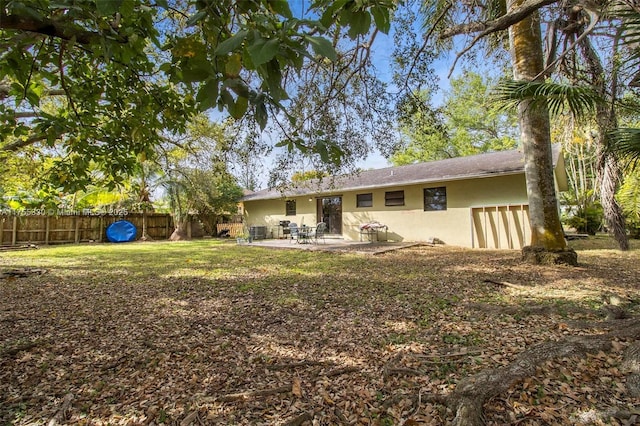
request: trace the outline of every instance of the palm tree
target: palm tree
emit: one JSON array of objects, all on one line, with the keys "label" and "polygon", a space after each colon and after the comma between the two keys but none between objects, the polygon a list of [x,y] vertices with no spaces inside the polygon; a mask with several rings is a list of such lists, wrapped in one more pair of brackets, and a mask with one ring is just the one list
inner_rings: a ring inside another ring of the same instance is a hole
[{"label": "palm tree", "polygon": [[[530,214],[531,238],[531,245],[523,251],[526,258],[537,263],[541,261],[540,252],[564,253],[561,261],[573,264],[577,263],[575,252],[568,251],[558,212],[558,205],[555,189],[551,144],[549,112],[546,102],[535,102],[525,100],[519,103],[518,108],[521,136],[525,160],[525,172]],[[540,75],[544,69],[541,29],[538,12],[534,12],[524,19],[509,27],[509,36],[513,70],[515,80],[530,82],[542,79]],[[525,0],[508,0],[507,5],[508,11],[512,11],[523,4]]]},{"label": "palm tree", "polygon": [[[599,187],[598,191],[608,229],[614,236],[623,251],[629,248],[623,212],[615,197],[616,191],[622,175],[618,160],[619,155],[630,157],[636,163],[640,150],[639,129],[618,129],[618,108],[622,78],[620,73],[623,66],[635,71],[635,75],[626,75],[630,86],[636,80],[640,81],[640,75],[637,71],[640,54],[637,43],[640,32],[640,12],[637,6],[629,6],[628,2],[619,1],[610,3],[608,9],[601,11],[602,15],[617,25],[609,25],[613,30],[610,57],[611,67],[604,67],[602,60],[602,48],[595,49],[589,37],[588,28],[583,29],[579,37],[575,34],[569,34],[577,38],[573,45],[576,51],[567,60],[565,54],[561,55],[564,65],[559,68],[560,74],[569,80],[572,84],[560,84],[548,82],[512,83],[502,86],[499,97],[505,100],[517,100],[518,104],[524,99],[548,102],[555,113],[567,106],[575,117],[582,121],[589,118],[596,123],[598,131],[593,133],[597,154],[596,167]],[[579,27],[583,21],[581,14],[573,17]]]},{"label": "palm tree", "polygon": [[640,129],[636,128],[619,128],[611,134],[611,142],[609,146],[610,150],[627,159],[632,169],[634,170],[640,160]]},{"label": "palm tree", "polygon": [[[504,45],[503,40],[495,38],[508,29],[512,66],[515,79],[525,82],[540,81],[544,66],[540,18],[538,9],[553,2],[533,2],[525,0],[497,0],[480,4],[475,2],[453,2],[441,0],[423,0],[429,28],[426,39],[432,34],[437,34],[441,40],[463,34],[475,36],[458,55],[458,58],[471,49],[481,38],[494,47]],[[523,251],[526,260],[536,263],[547,262],[577,264],[577,257],[574,251],[567,248],[561,224],[555,187],[548,106],[544,103],[533,103],[526,100],[518,105],[521,142],[524,149],[526,182],[530,214],[531,242]],[[427,40],[417,52],[421,53],[427,50]],[[409,77],[414,67],[410,67]]]}]

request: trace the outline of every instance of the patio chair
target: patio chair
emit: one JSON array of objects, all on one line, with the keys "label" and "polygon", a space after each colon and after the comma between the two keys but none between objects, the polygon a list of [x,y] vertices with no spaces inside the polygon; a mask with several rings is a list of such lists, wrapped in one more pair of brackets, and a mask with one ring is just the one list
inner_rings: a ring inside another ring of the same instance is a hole
[{"label": "patio chair", "polygon": [[295,240],[298,241],[300,236],[300,232],[297,224],[292,222],[290,222],[289,225],[290,235],[291,241]]},{"label": "patio chair", "polygon": [[316,225],[316,227],[314,237],[316,244],[317,244],[320,238],[323,240],[323,243],[326,243],[325,239],[325,235],[327,230],[327,226],[325,222],[321,222]]}]

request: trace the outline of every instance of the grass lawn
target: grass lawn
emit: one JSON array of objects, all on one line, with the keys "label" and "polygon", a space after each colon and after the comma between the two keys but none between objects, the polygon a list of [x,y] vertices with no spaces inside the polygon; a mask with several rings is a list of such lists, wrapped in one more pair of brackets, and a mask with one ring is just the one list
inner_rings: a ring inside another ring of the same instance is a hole
[{"label": "grass lawn", "polygon": [[[459,380],[482,370],[508,364],[523,350],[544,341],[603,331],[587,325],[605,320],[599,310],[604,293],[619,294],[633,315],[640,300],[640,245],[633,240],[631,252],[615,251],[607,237],[572,242],[579,255],[580,267],[522,265],[518,251],[469,250],[444,247],[415,247],[375,256],[258,248],[213,240],[179,243],[167,242],[60,246],[28,251],[0,252],[0,272],[17,268],[44,268],[46,274],[0,280],[0,424],[128,424],[224,425],[445,424],[452,414],[429,397],[451,393]],[[614,417],[601,420],[597,415],[612,408],[636,412],[638,400],[629,395],[621,365],[623,353],[631,342],[620,339],[609,351],[578,358],[563,358],[540,367],[537,374],[484,405],[487,424],[625,424]]]}]

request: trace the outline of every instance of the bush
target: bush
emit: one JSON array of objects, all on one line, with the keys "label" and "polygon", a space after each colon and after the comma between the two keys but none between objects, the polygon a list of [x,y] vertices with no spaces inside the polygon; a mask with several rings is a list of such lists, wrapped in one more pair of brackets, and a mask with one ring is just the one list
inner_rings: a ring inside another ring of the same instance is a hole
[{"label": "bush", "polygon": [[617,199],[621,206],[625,215],[627,228],[632,238],[640,238],[640,170],[637,170],[625,176],[624,182],[617,194]]},{"label": "bush", "polygon": [[573,228],[580,233],[587,233],[593,236],[599,230],[602,224],[603,216],[603,209],[599,204],[595,203],[585,206],[574,206],[576,207],[575,211],[570,211],[569,216],[564,219],[565,226],[566,225]]}]

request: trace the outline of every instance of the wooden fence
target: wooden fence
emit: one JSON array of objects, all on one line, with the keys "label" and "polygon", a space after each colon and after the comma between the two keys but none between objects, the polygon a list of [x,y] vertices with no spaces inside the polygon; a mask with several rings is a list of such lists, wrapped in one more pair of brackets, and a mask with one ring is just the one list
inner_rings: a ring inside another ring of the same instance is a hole
[{"label": "wooden fence", "polygon": [[[27,244],[56,244],[90,242],[107,242],[106,227],[119,220],[126,220],[134,224],[137,229],[136,240],[142,236],[143,213],[128,213],[124,215],[112,214],[93,215],[89,213],[77,214],[73,212],[62,212],[62,214],[8,214],[0,212],[0,246],[11,246]],[[201,238],[216,231],[214,237],[223,229],[229,230],[230,237],[238,237],[243,235],[245,230],[242,223],[225,223],[215,225],[216,217],[205,217],[201,220],[195,216],[188,224],[187,229],[188,238]],[[168,239],[174,230],[174,222],[171,214],[147,213],[146,226],[148,236],[155,240]]]},{"label": "wooden fence", "polygon": [[[106,230],[109,225],[119,220],[127,220],[135,225],[138,233],[137,238],[141,238],[143,214],[130,213],[124,216],[120,215],[8,215],[0,216],[0,245],[41,244],[53,244],[107,241]],[[147,234],[154,239],[166,239],[170,236],[174,229],[173,221],[171,215],[165,214],[147,214]]]},{"label": "wooden fence", "polygon": [[223,223],[221,224],[217,224],[217,235],[219,235],[221,231],[229,231],[229,237],[235,238],[238,237],[243,237],[246,231],[245,227],[243,223]]}]

